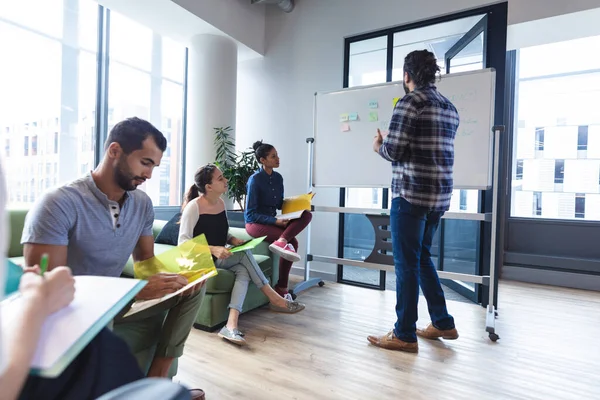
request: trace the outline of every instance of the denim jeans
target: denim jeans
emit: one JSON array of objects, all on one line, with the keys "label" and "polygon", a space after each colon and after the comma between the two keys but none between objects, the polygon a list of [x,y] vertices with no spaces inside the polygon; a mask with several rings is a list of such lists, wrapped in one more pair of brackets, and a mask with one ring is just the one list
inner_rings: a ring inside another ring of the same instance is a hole
[{"label": "denim jeans", "polygon": [[250,250],[245,250],[247,251],[235,253],[227,259],[218,259],[215,263],[216,267],[222,269],[227,269],[231,271],[235,274],[235,279],[228,308],[232,308],[238,310],[241,314],[244,301],[248,290],[249,282],[252,281],[260,289],[269,282],[260,268],[253,256]]},{"label": "denim jeans", "polygon": [[436,328],[444,330],[454,328],[454,318],[448,314],[444,295],[435,266],[431,258],[431,248],[433,239],[440,222],[443,212],[433,211],[427,208],[413,205],[401,197],[393,198],[390,216],[394,260],[396,276],[396,291],[397,301],[396,308],[397,320],[394,331],[396,337],[406,342],[416,342],[416,323],[418,316],[419,284],[427,302],[431,321]]}]

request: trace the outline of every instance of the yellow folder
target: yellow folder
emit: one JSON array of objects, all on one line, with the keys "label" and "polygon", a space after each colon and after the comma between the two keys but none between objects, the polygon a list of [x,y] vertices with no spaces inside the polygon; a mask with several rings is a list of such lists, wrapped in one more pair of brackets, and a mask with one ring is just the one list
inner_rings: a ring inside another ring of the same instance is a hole
[{"label": "yellow folder", "polygon": [[158,273],[171,273],[180,274],[186,277],[190,283],[207,274],[216,275],[216,270],[205,235],[202,234],[160,254],[150,259],[134,263],[134,274],[137,279],[146,279]]},{"label": "yellow folder", "polygon": [[304,194],[296,196],[284,198],[282,209],[282,214],[288,214],[296,212],[303,210],[311,210],[312,200],[315,194],[311,192],[311,193]]}]

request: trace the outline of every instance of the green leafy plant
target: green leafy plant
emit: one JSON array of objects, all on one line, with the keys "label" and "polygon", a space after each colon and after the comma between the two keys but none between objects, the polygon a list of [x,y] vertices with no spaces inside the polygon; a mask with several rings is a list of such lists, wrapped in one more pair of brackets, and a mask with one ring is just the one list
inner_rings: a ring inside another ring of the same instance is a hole
[{"label": "green leafy plant", "polygon": [[234,200],[243,211],[245,207],[245,199],[247,192],[247,182],[250,176],[259,169],[259,165],[254,155],[254,151],[250,148],[236,155],[235,146],[230,137],[233,128],[229,127],[214,128],[215,132],[215,136],[214,143],[216,151],[216,158],[215,162],[223,172],[224,176],[228,181],[228,196]]}]

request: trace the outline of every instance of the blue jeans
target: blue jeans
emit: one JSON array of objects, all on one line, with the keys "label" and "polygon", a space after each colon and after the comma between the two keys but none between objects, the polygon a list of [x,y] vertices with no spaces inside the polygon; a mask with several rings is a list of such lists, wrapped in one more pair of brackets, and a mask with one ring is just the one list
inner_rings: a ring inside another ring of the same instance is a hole
[{"label": "blue jeans", "polygon": [[393,198],[390,214],[391,229],[396,279],[396,291],[397,301],[396,308],[397,320],[394,331],[395,336],[404,342],[416,342],[416,323],[418,316],[419,284],[426,299],[431,320],[434,326],[439,329],[445,330],[454,328],[454,318],[448,314],[444,295],[435,266],[431,258],[431,247],[434,236],[444,212],[433,211],[427,208],[413,205],[401,197]]}]

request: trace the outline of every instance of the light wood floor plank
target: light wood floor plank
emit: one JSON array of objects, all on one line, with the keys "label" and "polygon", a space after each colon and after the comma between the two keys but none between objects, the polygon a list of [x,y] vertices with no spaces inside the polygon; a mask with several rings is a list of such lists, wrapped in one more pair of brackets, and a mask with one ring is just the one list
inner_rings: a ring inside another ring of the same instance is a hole
[{"label": "light wood floor plank", "polygon": [[[501,340],[492,344],[484,330],[485,316],[483,308],[469,303],[449,302],[449,310],[455,318],[461,337],[455,341],[420,341],[418,355],[378,349],[368,344],[365,337],[370,334],[382,334],[390,330],[395,319],[395,294],[330,283],[322,288],[314,288],[301,294],[300,298],[307,306],[306,310],[296,315],[275,314],[264,308],[242,316],[239,324],[251,346],[239,348],[218,338],[216,334],[194,330],[188,340],[176,379],[190,387],[201,387],[207,392],[207,399],[541,399],[600,399],[600,293],[501,281],[499,296],[500,308],[496,328]],[[429,322],[425,300],[421,297],[419,306],[420,326]]]}]

